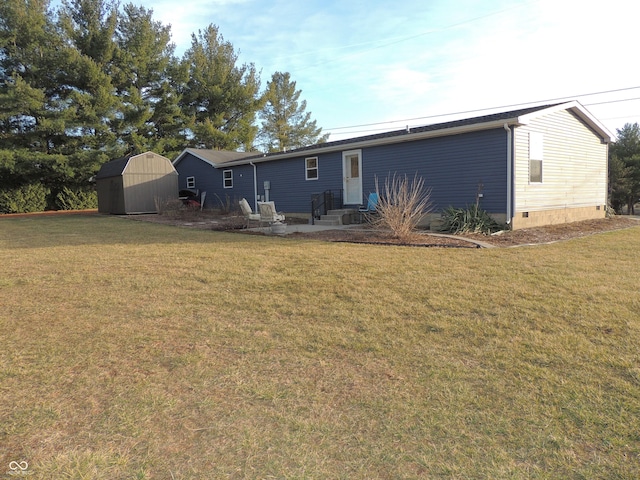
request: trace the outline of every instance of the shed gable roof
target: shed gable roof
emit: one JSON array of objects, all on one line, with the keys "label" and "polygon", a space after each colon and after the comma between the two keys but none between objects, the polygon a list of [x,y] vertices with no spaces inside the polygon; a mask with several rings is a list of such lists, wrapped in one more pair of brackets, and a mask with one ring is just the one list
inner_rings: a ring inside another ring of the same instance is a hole
[{"label": "shed gable roof", "polygon": [[95,177],[96,181],[98,179],[116,177],[124,175],[128,167],[130,167],[131,160],[140,157],[147,157],[151,156],[156,160],[160,160],[170,165],[172,170],[175,170],[170,160],[163,156],[150,151],[139,154],[131,154],[108,162],[102,165]]},{"label": "shed gable roof", "polygon": [[97,179],[115,177],[122,175],[130,159],[134,155],[130,155],[104,163],[95,177]]}]

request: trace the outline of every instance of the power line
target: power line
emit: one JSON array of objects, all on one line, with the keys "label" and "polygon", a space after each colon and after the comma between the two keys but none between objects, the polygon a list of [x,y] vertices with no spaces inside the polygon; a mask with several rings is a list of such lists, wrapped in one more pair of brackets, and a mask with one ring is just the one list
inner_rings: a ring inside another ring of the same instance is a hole
[{"label": "power line", "polygon": [[616,117],[610,117],[601,119],[602,121],[613,120],[625,119],[636,118],[640,118],[640,114],[636,114],[638,115],[628,115]]},{"label": "power line", "polygon": [[[491,110],[516,107],[538,103],[545,103],[576,98],[612,93],[631,90],[640,89],[640,86],[635,86],[598,92],[588,93],[579,95],[560,97],[551,99],[515,104],[471,110],[442,114],[390,121],[363,124],[348,126],[322,129],[326,131],[330,131],[381,125],[392,123],[408,122],[427,119],[456,115],[481,112]],[[617,102],[615,101],[610,101],[608,102],[604,102],[588,104],[589,105],[593,105]]]},{"label": "power line", "polygon": [[640,97],[636,97],[634,98],[624,99],[614,100],[602,102],[595,103],[585,104],[585,106],[599,105],[604,104],[616,103],[629,101],[640,100]]}]

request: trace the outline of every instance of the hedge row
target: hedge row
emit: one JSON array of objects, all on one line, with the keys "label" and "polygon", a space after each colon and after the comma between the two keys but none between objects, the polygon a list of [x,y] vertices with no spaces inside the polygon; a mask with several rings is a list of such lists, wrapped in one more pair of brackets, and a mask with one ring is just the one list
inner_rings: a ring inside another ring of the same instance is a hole
[{"label": "hedge row", "polygon": [[64,188],[53,196],[49,189],[39,184],[29,184],[23,186],[11,189],[0,190],[0,213],[6,214],[13,213],[27,213],[44,211],[48,207],[60,210],[76,210],[97,208],[97,192],[87,189],[63,187]]}]

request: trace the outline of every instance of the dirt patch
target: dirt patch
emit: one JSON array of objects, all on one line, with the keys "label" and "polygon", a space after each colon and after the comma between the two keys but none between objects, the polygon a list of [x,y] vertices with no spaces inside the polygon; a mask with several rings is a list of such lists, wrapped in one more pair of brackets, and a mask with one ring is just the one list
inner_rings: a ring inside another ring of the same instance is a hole
[{"label": "dirt patch", "polygon": [[466,248],[477,248],[485,246],[504,247],[550,243],[589,235],[597,233],[627,228],[640,225],[640,221],[632,218],[618,216],[613,218],[590,220],[565,224],[502,232],[492,235],[473,234],[459,235],[444,235],[425,231],[414,235],[412,239],[404,243],[392,238],[388,233],[371,230],[330,230],[311,233],[301,233],[291,234],[295,236],[337,242],[372,243],[417,246],[422,246]]},{"label": "dirt patch", "polygon": [[502,234],[489,236],[479,235],[469,235],[468,238],[481,238],[486,242],[496,246],[501,246],[506,247],[511,246],[549,243],[581,237],[604,232],[628,228],[640,225],[639,219],[623,216],[616,216],[616,217],[575,222],[564,224],[554,225],[503,232]]},{"label": "dirt patch", "polygon": [[[394,238],[387,232],[370,229],[366,225],[349,229],[325,230],[314,232],[300,232],[287,234],[286,238],[306,238],[332,242],[340,242],[412,246],[422,247],[476,248],[486,245],[500,247],[548,243],[585,236],[597,233],[627,228],[640,225],[639,220],[625,216],[618,216],[611,218],[592,220],[511,231],[507,231],[492,235],[471,234],[449,236],[425,231],[417,233],[407,242],[401,242]],[[206,212],[197,212],[184,217],[171,217],[160,215],[135,215],[126,217],[134,220],[154,222],[188,228],[221,231],[232,231],[244,234],[264,235],[260,232],[243,230],[244,222],[243,217],[218,215]],[[287,224],[306,223],[305,219],[286,218]]]},{"label": "dirt patch", "polygon": [[245,221],[243,217],[232,215],[222,215],[205,211],[201,211],[187,212],[182,215],[176,216],[170,215],[148,214],[128,215],[122,216],[125,218],[138,221],[142,221],[195,229],[221,231],[226,231],[242,229],[245,225]]},{"label": "dirt patch", "polygon": [[431,234],[425,232],[417,233],[406,241],[401,241],[391,236],[388,232],[375,230],[365,227],[356,227],[351,229],[333,230],[327,230],[309,233],[293,233],[286,236],[296,238],[310,238],[325,241],[335,242],[406,246],[421,247],[477,248],[481,247],[478,242],[460,237]]}]

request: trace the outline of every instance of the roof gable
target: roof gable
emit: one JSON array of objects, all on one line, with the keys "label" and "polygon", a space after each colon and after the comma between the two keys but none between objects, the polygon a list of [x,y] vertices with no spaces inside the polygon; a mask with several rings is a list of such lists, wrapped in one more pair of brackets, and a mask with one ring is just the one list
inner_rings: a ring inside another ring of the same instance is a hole
[{"label": "roof gable", "polygon": [[250,157],[254,157],[258,154],[255,152],[241,152],[220,150],[188,148],[181,152],[173,162],[174,167],[189,154],[202,161],[214,167],[227,162],[233,162]]},{"label": "roof gable", "polygon": [[[169,165],[171,170],[175,171],[170,160],[163,156],[150,151],[138,154],[131,154],[108,162],[102,165],[98,173],[96,174],[95,179],[115,177],[121,176],[125,174],[128,168],[137,164],[131,163],[132,159],[136,159],[142,157],[151,157],[157,160],[161,160]],[[171,173],[168,168],[166,173]],[[146,168],[144,167],[140,166],[142,168]]]},{"label": "roof gable", "polygon": [[114,177],[122,175],[132,155],[127,156],[104,163],[95,177],[96,179]]},{"label": "roof gable", "polygon": [[578,101],[571,101],[573,102],[563,103],[548,107],[542,111],[535,111],[519,116],[519,124],[526,124],[535,118],[562,110],[568,110],[575,114],[602,138],[605,143],[608,143],[614,140],[614,135],[599,121],[583,106]]}]

